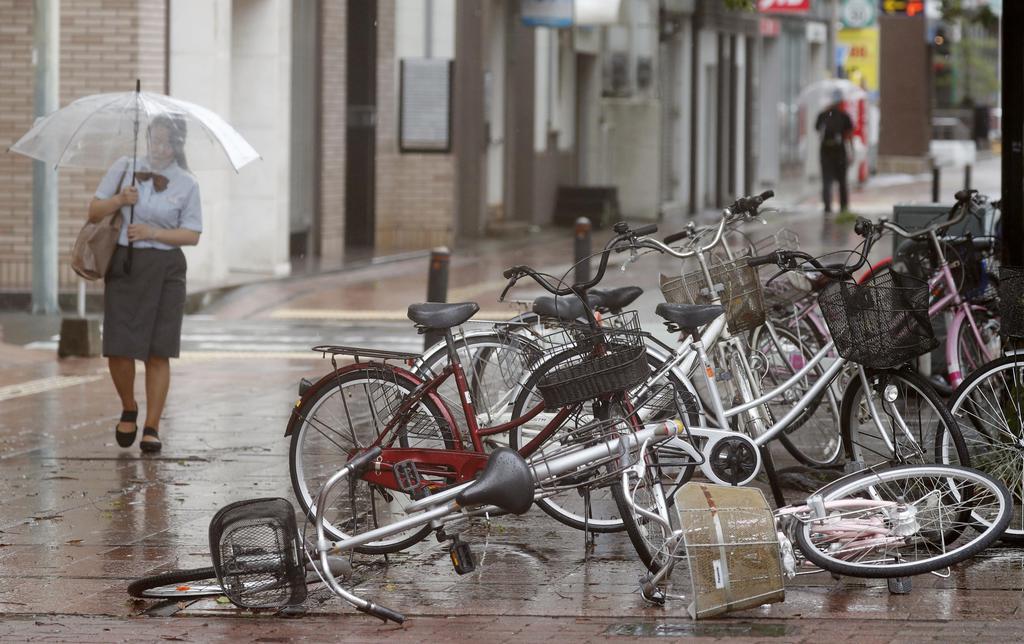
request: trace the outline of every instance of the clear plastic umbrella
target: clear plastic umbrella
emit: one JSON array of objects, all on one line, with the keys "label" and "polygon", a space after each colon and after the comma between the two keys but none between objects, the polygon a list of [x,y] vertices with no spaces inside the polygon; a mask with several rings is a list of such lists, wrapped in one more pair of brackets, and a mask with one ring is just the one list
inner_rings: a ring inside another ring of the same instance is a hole
[{"label": "clear plastic umbrella", "polygon": [[118,159],[126,156],[134,158],[139,152],[138,135],[145,137],[149,124],[157,117],[169,117],[179,126],[186,126],[185,152],[191,169],[216,169],[227,161],[236,171],[260,156],[242,136],[216,113],[198,105],[160,94],[136,91],[93,95],[78,99],[67,106],[39,119],[29,131],[11,146],[10,150],[50,164],[54,167],[108,168]]},{"label": "clear plastic umbrella", "polygon": [[[146,135],[152,122],[159,118],[169,119],[185,135],[184,150],[190,169],[209,169],[223,166],[225,159],[236,171],[260,156],[244,138],[217,114],[201,106],[168,96],[140,91],[139,81],[134,92],[91,95],[76,100],[67,106],[40,119],[9,150],[50,164],[54,167],[107,168],[120,158],[132,158],[132,186],[135,182],[136,159],[139,152],[139,133]],[[125,268],[128,273],[131,269],[133,244],[129,243]],[[134,222],[134,205],[130,208],[129,223]]]}]

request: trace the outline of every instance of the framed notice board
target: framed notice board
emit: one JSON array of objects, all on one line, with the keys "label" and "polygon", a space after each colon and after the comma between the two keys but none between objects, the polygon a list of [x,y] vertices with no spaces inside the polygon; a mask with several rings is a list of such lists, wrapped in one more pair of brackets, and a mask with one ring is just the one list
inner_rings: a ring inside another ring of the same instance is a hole
[{"label": "framed notice board", "polygon": [[451,151],[453,60],[437,58],[405,58],[400,60],[399,114],[399,147],[401,152],[431,152],[446,153]]}]

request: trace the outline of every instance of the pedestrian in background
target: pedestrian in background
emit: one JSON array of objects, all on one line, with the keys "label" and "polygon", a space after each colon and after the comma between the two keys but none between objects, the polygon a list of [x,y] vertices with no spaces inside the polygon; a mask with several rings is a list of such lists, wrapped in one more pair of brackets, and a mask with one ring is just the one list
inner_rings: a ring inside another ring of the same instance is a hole
[{"label": "pedestrian in background", "polygon": [[842,92],[837,89],[832,93],[832,101],[828,107],[817,116],[815,127],[821,137],[820,150],[821,173],[823,185],[822,194],[825,214],[832,213],[832,183],[837,180],[839,185],[840,212],[848,212],[849,206],[847,171],[852,155],[852,141],[853,121],[842,108]]},{"label": "pedestrian in background", "polygon": [[[132,186],[132,159],[126,156],[114,163],[101,181],[89,206],[89,220],[96,222],[120,208],[123,212],[123,221],[118,244],[105,277],[103,352],[122,407],[121,419],[115,429],[117,444],[129,448],[134,442],[137,432],[138,406],[134,391],[136,359],[145,362],[146,415],[140,447],[143,452],[158,452],[161,448],[158,430],[170,383],[170,358],[178,358],[186,290],[186,261],[180,246],[197,245],[202,228],[202,217],[198,183],[189,170],[184,151],[186,128],[184,121],[159,115],[151,121],[147,132],[148,156],[139,160]],[[129,242],[132,246],[130,265],[126,264]],[[134,209],[134,221],[129,224],[132,205]]]}]

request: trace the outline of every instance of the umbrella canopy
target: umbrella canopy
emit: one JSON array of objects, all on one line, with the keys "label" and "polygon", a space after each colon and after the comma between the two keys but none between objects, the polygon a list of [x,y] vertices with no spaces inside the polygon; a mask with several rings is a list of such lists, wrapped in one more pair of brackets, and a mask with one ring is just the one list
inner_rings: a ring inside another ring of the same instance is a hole
[{"label": "umbrella canopy", "polygon": [[54,167],[107,168],[120,158],[146,154],[145,142],[149,124],[159,117],[171,118],[180,127],[186,127],[185,152],[190,169],[210,169],[223,166],[225,159],[236,171],[260,156],[244,138],[217,114],[201,106],[164,95],[136,91],[93,95],[78,99],[67,106],[38,120],[29,132],[11,146],[10,150],[50,164]]}]

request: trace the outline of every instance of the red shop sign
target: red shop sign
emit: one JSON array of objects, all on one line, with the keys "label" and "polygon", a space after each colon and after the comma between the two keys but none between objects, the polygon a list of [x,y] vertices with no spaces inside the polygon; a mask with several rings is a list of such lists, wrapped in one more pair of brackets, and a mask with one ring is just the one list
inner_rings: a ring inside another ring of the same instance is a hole
[{"label": "red shop sign", "polygon": [[761,12],[772,13],[807,13],[810,9],[810,0],[758,0],[758,7]]}]

